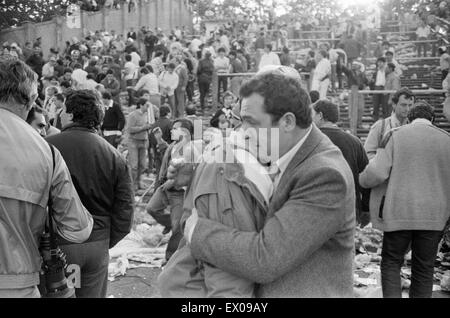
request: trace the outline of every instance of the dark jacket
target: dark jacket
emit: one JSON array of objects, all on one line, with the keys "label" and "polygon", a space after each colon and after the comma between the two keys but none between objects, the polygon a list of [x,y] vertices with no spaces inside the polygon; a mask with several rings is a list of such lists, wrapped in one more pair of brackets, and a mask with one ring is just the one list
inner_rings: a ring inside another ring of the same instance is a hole
[{"label": "dark jacket", "polygon": [[342,65],[339,65],[337,72],[340,72],[340,69],[347,77],[348,81],[348,85],[351,89],[351,86],[357,85],[359,90],[363,90],[365,87],[369,85],[369,82],[367,78],[363,72],[357,72],[353,70],[351,70],[346,67]]},{"label": "dark jacket", "polygon": [[214,71],[214,64],[212,60],[210,59],[201,59],[199,63],[197,71],[198,82],[205,83],[211,83]]},{"label": "dark jacket", "polygon": [[27,59],[26,64],[28,64],[32,69],[32,70],[38,74],[39,78],[42,76],[42,69],[44,64],[45,64],[43,59],[42,58],[39,54],[33,54]]},{"label": "dark jacket", "polygon": [[[133,218],[133,210],[134,200],[131,177],[127,163],[122,157],[119,152],[93,130],[72,124],[65,127],[61,133],[47,138],[48,142],[54,145],[61,153],[69,169],[73,182],[83,204],[92,215],[94,219],[94,227],[88,242],[104,240],[109,239],[110,248],[115,245],[130,232]],[[59,239],[60,244],[70,244],[69,242]]]},{"label": "dark jacket", "polygon": [[105,111],[105,114],[102,127],[102,130],[123,130],[123,129],[125,125],[125,118],[123,113],[118,103],[113,103],[113,106],[109,108],[109,109]]},{"label": "dark jacket", "polygon": [[348,133],[337,127],[323,127],[319,129],[329,137],[332,142],[340,149],[344,157],[349,165],[352,172],[355,185],[356,201],[356,207],[357,211],[361,211],[362,201],[362,190],[363,190],[359,184],[359,175],[366,167],[369,161],[362,143],[358,138]]},{"label": "dark jacket", "polygon": [[216,112],[210,121],[211,128],[212,127],[219,128],[219,124],[220,118],[222,115],[225,115],[225,118],[229,120],[231,117],[231,108],[229,112],[226,112],[225,107],[222,107]]}]

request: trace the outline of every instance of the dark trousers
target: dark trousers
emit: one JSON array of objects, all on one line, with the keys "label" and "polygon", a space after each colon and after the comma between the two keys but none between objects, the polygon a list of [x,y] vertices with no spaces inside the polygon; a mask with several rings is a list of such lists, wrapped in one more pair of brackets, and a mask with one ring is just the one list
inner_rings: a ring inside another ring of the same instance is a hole
[{"label": "dark trousers", "polygon": [[[380,117],[380,107],[382,111],[382,118],[386,118],[390,116],[390,114],[387,114],[388,110],[387,100],[389,96],[390,95],[378,94],[373,94],[372,101],[373,99],[373,117],[374,121],[377,121]],[[375,86],[375,90],[384,90],[384,86]]]},{"label": "dark trousers", "polygon": [[151,60],[153,52],[153,48],[151,47],[146,47],[146,61],[149,62]]},{"label": "dark trousers", "polygon": [[432,295],[432,290],[434,270],[434,265],[438,250],[438,245],[442,236],[442,231],[433,231],[410,230],[404,231],[384,232],[382,251],[381,271],[382,289],[384,298],[402,298],[400,272],[404,261],[404,257],[411,243],[412,257],[412,270],[411,285],[409,294],[410,298],[430,298]]},{"label": "dark trousers", "polygon": [[206,98],[209,91],[210,85],[210,83],[206,82],[198,82],[200,95],[200,104],[202,109],[204,108],[205,104],[205,98]]},{"label": "dark trousers", "polygon": [[443,82],[447,76],[449,71],[448,69],[444,69],[443,71],[442,69],[442,78],[441,78]]},{"label": "dark trousers", "polygon": [[109,240],[98,241],[78,244],[62,245],[61,248],[66,255],[68,264],[77,264],[80,268],[81,288],[75,288],[76,298],[105,298],[107,291],[107,285],[109,257]]},{"label": "dark trousers", "polygon": [[194,91],[194,81],[189,81],[187,87],[186,86],[186,91],[187,97],[189,102],[191,102],[193,101]]},{"label": "dark trousers", "polygon": [[[169,240],[166,252],[166,258],[168,261],[173,254],[174,254],[178,247],[180,241],[183,236],[180,226],[180,223],[183,212],[184,190],[178,191],[168,191],[161,188],[163,187],[158,187],[149,202],[146,208],[147,212],[160,224],[167,228],[171,228],[172,234]],[[164,213],[164,210],[170,205],[170,215]]]},{"label": "dark trousers", "polygon": [[104,136],[105,140],[109,143],[114,147],[117,148],[119,143],[120,137],[117,135],[111,135],[109,136]]},{"label": "dark trousers", "polygon": [[218,82],[218,100],[220,100],[220,95],[221,89],[220,89],[222,86],[223,92],[226,92],[228,88],[228,78],[226,77],[219,77]]},{"label": "dark trousers", "polygon": [[[135,101],[134,99],[135,91],[132,89],[127,89],[128,95],[128,106],[130,106],[134,105]],[[136,81],[134,80],[126,80],[126,86],[129,87],[134,86],[136,83]]]}]

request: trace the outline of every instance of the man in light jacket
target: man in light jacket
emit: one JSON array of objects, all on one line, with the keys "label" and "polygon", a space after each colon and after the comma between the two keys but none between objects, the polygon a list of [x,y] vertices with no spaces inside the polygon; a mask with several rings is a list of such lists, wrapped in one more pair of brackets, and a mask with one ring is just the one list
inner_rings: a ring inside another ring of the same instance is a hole
[{"label": "man in light jacket", "polygon": [[410,293],[410,297],[432,297],[434,264],[443,230],[450,215],[450,197],[447,192],[450,187],[450,168],[447,161],[450,156],[450,135],[445,131],[433,126],[434,112],[433,108],[425,102],[419,101],[411,110],[409,116],[410,124],[392,130],[386,138],[384,149],[379,149],[376,155],[359,177],[360,183],[363,187],[373,188],[387,181],[387,191],[378,210],[371,209],[371,220],[374,227],[380,230],[384,231],[382,253],[381,270],[383,297],[402,297],[400,270],[409,246],[412,248],[412,275]]},{"label": "man in light jacket", "polygon": [[0,237],[0,298],[9,297],[41,297],[37,288],[42,259],[39,250],[39,241],[44,229],[49,198],[52,199],[54,221],[58,235],[73,243],[81,243],[89,238],[93,225],[92,217],[82,204],[73,184],[70,173],[58,149],[54,150],[55,156],[53,161],[50,145],[24,120],[37,97],[37,76],[23,61],[0,58],[0,65],[0,87]]}]

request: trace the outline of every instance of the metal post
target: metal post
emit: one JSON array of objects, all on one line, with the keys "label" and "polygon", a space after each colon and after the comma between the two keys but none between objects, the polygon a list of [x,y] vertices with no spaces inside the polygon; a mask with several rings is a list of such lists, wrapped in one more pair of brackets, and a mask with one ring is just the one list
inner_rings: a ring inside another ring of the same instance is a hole
[{"label": "metal post", "polygon": [[356,85],[352,85],[349,97],[349,113],[350,129],[352,133],[356,136],[357,134],[357,128],[358,108],[358,96],[359,98],[358,88]]},{"label": "metal post", "polygon": [[218,104],[219,100],[218,99],[219,89],[219,85],[218,78],[219,80],[218,74],[216,70],[214,70],[213,74],[212,87],[211,92],[212,90],[212,106],[214,111],[218,108]]}]

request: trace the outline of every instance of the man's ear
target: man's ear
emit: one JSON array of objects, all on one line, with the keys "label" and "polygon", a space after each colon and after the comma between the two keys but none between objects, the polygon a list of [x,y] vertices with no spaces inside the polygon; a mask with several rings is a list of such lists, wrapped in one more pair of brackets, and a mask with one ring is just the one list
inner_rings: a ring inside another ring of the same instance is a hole
[{"label": "man's ear", "polygon": [[293,113],[289,112],[282,117],[281,122],[280,128],[284,129],[285,132],[288,132],[294,130],[296,126],[296,117]]}]

